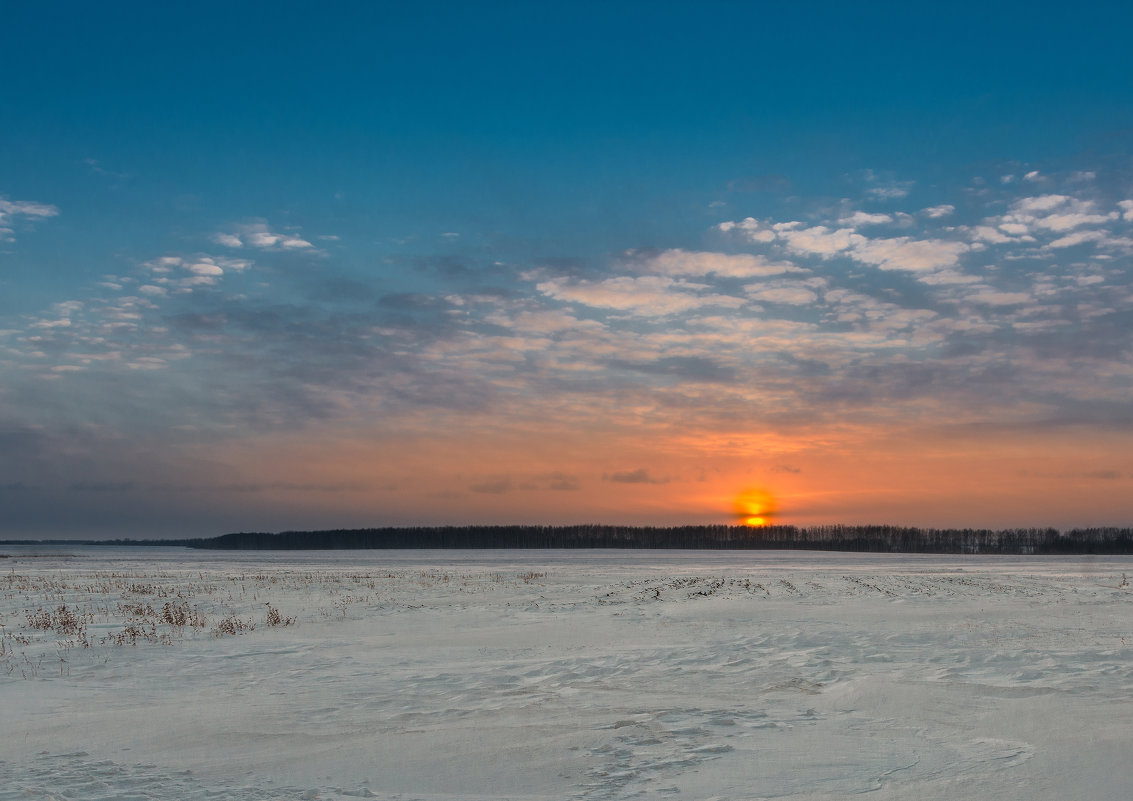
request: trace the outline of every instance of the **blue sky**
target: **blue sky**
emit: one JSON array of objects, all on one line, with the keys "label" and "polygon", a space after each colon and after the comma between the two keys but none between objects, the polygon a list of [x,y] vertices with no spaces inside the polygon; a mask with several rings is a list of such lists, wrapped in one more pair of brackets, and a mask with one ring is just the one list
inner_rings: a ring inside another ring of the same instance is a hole
[{"label": "blue sky", "polygon": [[970,525],[1092,524],[1128,521],[1133,465],[1128,459],[1133,229],[1133,62],[1126,40],[1133,14],[1123,3],[1057,8],[985,3],[922,9],[908,4],[430,4],[46,4],[7,7],[0,40],[0,330],[0,536],[164,536],[256,528],[461,522],[713,522],[729,515],[733,496],[755,485],[777,497],[784,520]]}]

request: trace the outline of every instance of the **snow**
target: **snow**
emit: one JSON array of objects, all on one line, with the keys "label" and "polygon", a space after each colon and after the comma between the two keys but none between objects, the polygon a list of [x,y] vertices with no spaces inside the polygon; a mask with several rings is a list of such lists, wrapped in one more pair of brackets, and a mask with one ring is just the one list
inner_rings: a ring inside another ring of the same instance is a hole
[{"label": "snow", "polygon": [[[174,548],[0,546],[0,680],[0,801],[19,798],[158,799],[378,798],[383,799],[837,799],[868,792],[874,799],[1128,799],[1133,792],[1133,601],[1133,558],[868,555],[810,552],[488,551],[203,552]],[[31,627],[28,615],[59,621],[59,606],[80,617],[85,630]],[[194,612],[204,626],[174,625],[160,619],[165,603]],[[240,635],[217,632],[223,619],[251,628]],[[123,636],[131,618],[142,625],[132,645]],[[280,614],[280,626],[267,624],[268,605]]]}]

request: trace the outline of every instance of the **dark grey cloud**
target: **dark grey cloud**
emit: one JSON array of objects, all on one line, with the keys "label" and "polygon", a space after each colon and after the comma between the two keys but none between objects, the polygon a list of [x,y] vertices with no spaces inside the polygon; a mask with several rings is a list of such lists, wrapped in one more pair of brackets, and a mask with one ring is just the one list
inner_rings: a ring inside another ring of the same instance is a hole
[{"label": "dark grey cloud", "polygon": [[537,488],[544,488],[555,491],[577,491],[581,489],[580,478],[576,475],[557,471],[547,473],[539,474],[532,477]]},{"label": "dark grey cloud", "polygon": [[1121,471],[1113,470],[1097,470],[1095,471],[1090,471],[1079,474],[1082,478],[1107,481],[1119,480],[1125,477]]},{"label": "dark grey cloud", "polygon": [[826,378],[816,380],[810,387],[814,405],[891,409],[893,404],[926,399],[948,401],[967,406],[975,397],[985,402],[1017,402],[1027,393],[1020,381],[1024,369],[1005,358],[998,361],[973,365],[965,363],[932,362],[852,364]]},{"label": "dark grey cloud", "polygon": [[981,341],[966,335],[949,337],[941,350],[941,357],[949,359],[965,358],[983,353],[994,346],[990,341]]},{"label": "dark grey cloud", "polygon": [[1121,361],[1133,354],[1133,309],[1109,312],[1086,320],[1069,320],[1054,330],[1019,336],[1020,343],[1032,349],[1039,358],[1051,360],[1067,360],[1091,359]]},{"label": "dark grey cloud", "polygon": [[664,484],[670,481],[669,477],[658,478],[651,476],[648,470],[644,468],[640,468],[630,471],[617,471],[610,473],[603,473],[602,480],[618,483],[637,484]]},{"label": "dark grey cloud", "polygon": [[1133,429],[1133,404],[1127,398],[1113,399],[1067,398],[1064,394],[1049,393],[1039,396],[1037,400],[1046,403],[1050,409],[1049,413],[1036,423],[1041,426],[1073,426],[1084,425],[1126,431]]},{"label": "dark grey cloud", "polygon": [[477,376],[435,366],[420,355],[429,345],[459,336],[460,330],[445,313],[452,304],[426,294],[384,295],[370,311],[343,313],[334,307],[315,304],[265,304],[246,299],[228,299],[209,308],[168,317],[168,323],[195,354],[201,365],[218,367],[203,373],[204,386],[188,406],[259,428],[297,427],[343,413],[345,403],[384,408],[432,406],[451,409],[479,409],[494,396],[489,383]]},{"label": "dark grey cloud", "polygon": [[697,356],[662,357],[653,361],[631,361],[616,359],[607,360],[606,364],[611,368],[651,375],[670,376],[679,380],[713,382],[731,382],[736,380],[736,371],[732,368],[721,364],[709,358]]},{"label": "dark grey cloud", "polygon": [[799,375],[809,377],[823,377],[832,375],[834,371],[830,364],[819,359],[802,357],[783,351],[774,354],[776,359],[794,368]]},{"label": "dark grey cloud", "polygon": [[557,477],[550,480],[548,486],[549,490],[560,491],[578,491],[582,488],[577,477],[573,476],[558,474]]},{"label": "dark grey cloud", "polygon": [[501,494],[509,492],[513,489],[513,482],[510,476],[503,476],[470,485],[469,488],[472,492],[488,494]]}]

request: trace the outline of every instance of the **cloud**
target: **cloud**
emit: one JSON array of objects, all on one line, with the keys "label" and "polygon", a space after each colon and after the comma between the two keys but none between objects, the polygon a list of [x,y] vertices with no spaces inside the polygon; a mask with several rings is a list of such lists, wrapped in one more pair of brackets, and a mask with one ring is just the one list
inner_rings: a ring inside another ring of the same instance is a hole
[{"label": "cloud", "polygon": [[[1120,201],[1113,211],[1103,211],[1095,200],[1078,198],[1071,195],[1052,193],[1020,198],[1011,203],[1006,214],[989,217],[970,229],[972,239],[975,243],[994,245],[1027,245],[1049,239],[1042,248],[1055,250],[1090,243],[1106,249],[1127,248],[1133,244],[1129,239],[1098,228],[1123,218],[1124,209]],[[1090,228],[1087,232],[1077,229]]]},{"label": "cloud", "polygon": [[736,378],[734,369],[722,365],[713,359],[701,356],[669,356],[652,361],[638,362],[619,359],[609,360],[608,364],[614,368],[655,375],[672,376],[686,381],[705,382],[730,382]]},{"label": "cloud", "polygon": [[[1066,213],[1052,214],[1037,219],[1035,223],[1038,227],[1047,229],[1059,233],[1067,231],[1086,225],[1097,225],[1104,224],[1114,216],[1090,213],[1083,211],[1071,211]],[[1092,209],[1092,204],[1082,204],[1081,208]]]},{"label": "cloud", "polygon": [[836,229],[823,225],[807,226],[797,221],[775,223],[763,222],[750,217],[738,222],[723,222],[714,227],[718,231],[732,235],[749,244],[766,244],[782,242],[793,252],[805,255],[815,255],[826,258],[846,252],[858,243],[867,241],[865,237],[855,232],[854,228],[844,227]]},{"label": "cloud", "polygon": [[82,161],[88,168],[94,174],[119,180],[128,179],[134,177],[130,173],[111,170],[104,167],[99,160],[91,158],[87,158]]},{"label": "cloud", "polygon": [[659,252],[641,251],[628,251],[625,255],[625,261],[639,272],[656,275],[679,277],[697,277],[714,276],[724,278],[748,278],[777,275],[800,270],[789,262],[773,262],[763,257],[749,254],[729,254],[714,252],[701,252],[672,249]]},{"label": "cloud", "polygon": [[745,290],[752,299],[758,301],[791,305],[807,305],[816,302],[818,298],[817,294],[811,289],[801,285],[778,282],[772,283],[751,284],[744,287]]},{"label": "cloud", "polygon": [[790,251],[799,254],[817,256],[824,259],[840,256],[847,256],[857,261],[875,266],[883,270],[901,270],[913,272],[923,272],[952,267],[971,247],[966,243],[941,239],[906,237],[870,239],[849,227],[833,228],[823,225],[804,227],[801,222],[761,223],[751,217],[739,223],[726,222],[715,226],[719,231],[733,234],[751,243],[783,242]]},{"label": "cloud", "polygon": [[896,200],[905,198],[909,193],[914,182],[909,182],[895,182],[883,185],[872,187],[866,190],[866,194],[872,198],[878,200]]},{"label": "cloud", "polygon": [[250,247],[271,251],[313,251],[317,250],[312,243],[296,234],[290,233],[281,233],[270,230],[266,222],[260,221],[236,226],[234,232],[219,232],[213,236],[213,241],[224,246],[234,248]]},{"label": "cloud", "polygon": [[921,210],[921,214],[931,219],[938,219],[952,215],[955,211],[955,207],[950,204],[942,204],[936,206],[928,207]]},{"label": "cloud", "polygon": [[5,196],[0,196],[0,242],[9,242],[14,241],[14,230],[13,225],[17,220],[28,221],[37,221],[59,215],[59,209],[52,205],[29,201],[16,201],[10,200]]},{"label": "cloud", "polygon": [[920,240],[909,237],[901,237],[890,239],[878,239],[856,243],[852,254],[855,259],[862,262],[875,265],[882,270],[901,270],[915,272],[931,271],[954,266],[969,249],[969,245],[959,242],[931,239]]},{"label": "cloud", "polygon": [[892,223],[894,219],[891,214],[869,213],[861,211],[856,211],[851,214],[845,215],[838,220],[839,225],[857,228],[867,226],[886,224]]},{"label": "cloud", "polygon": [[1121,471],[1113,470],[1097,470],[1084,472],[1078,475],[1083,478],[1106,481],[1124,479],[1124,475]]},{"label": "cloud", "polygon": [[1023,198],[1016,201],[1012,204],[1012,208],[1016,213],[1031,214],[1049,212],[1068,203],[1073,199],[1068,196],[1049,194],[1040,196]]},{"label": "cloud", "polygon": [[631,471],[621,471],[610,473],[602,473],[602,480],[618,483],[637,484],[664,484],[670,481],[669,477],[659,478],[652,477],[646,468],[639,468]]},{"label": "cloud", "polygon": [[579,475],[558,471],[534,475],[531,479],[535,484],[535,489],[544,489],[552,491],[579,491],[581,487]]},{"label": "cloud", "polygon": [[249,260],[200,255],[195,257],[165,256],[154,259],[143,264],[151,273],[150,282],[138,290],[152,297],[160,297],[171,291],[190,292],[199,287],[214,287],[227,272],[240,273],[252,266],[253,262]]},{"label": "cloud", "polygon": [[767,243],[774,242],[777,237],[775,232],[766,227],[757,219],[750,217],[738,222],[728,221],[715,225],[716,230],[725,233],[731,233],[749,243]]},{"label": "cloud", "polygon": [[780,239],[786,242],[788,248],[798,253],[817,255],[823,257],[829,257],[849,251],[868,241],[865,237],[857,233],[851,228],[832,229],[822,225],[805,228],[795,228],[796,223],[775,225]]},{"label": "cloud", "polygon": [[577,476],[559,474],[557,478],[552,479],[548,486],[549,489],[555,491],[579,491],[581,487]]},{"label": "cloud", "polygon": [[1047,248],[1060,248],[1073,247],[1081,244],[1102,242],[1107,240],[1107,235],[1099,231],[1079,231],[1059,238],[1048,243]]},{"label": "cloud", "polygon": [[1004,217],[999,227],[1005,231],[1004,225],[1016,224],[1015,231],[1043,229],[1059,233],[1086,225],[1100,225],[1118,217],[1118,212],[1103,214],[1097,212],[1096,202],[1083,200],[1064,195],[1049,194],[1040,196],[1023,198],[1012,204],[1009,214]]},{"label": "cloud", "polygon": [[[988,225],[981,225],[975,226],[971,229],[973,239],[979,242],[991,244],[1001,244],[1019,241],[1014,237],[1009,235],[999,228]],[[1024,226],[1020,228],[1023,233],[1027,230]],[[1019,231],[1010,231],[1011,234],[1019,233]]]},{"label": "cloud", "polygon": [[488,322],[519,332],[534,334],[552,334],[582,330],[601,330],[605,326],[598,321],[581,319],[561,309],[536,309],[522,308],[518,310],[512,309],[500,309],[488,313],[484,319]]},{"label": "cloud", "polygon": [[715,306],[735,308],[744,304],[744,299],[704,292],[709,286],[662,276],[643,276],[639,277],[619,277],[597,281],[557,278],[538,283],[535,288],[543,294],[561,301],[572,302],[594,307],[623,311],[642,316],[666,316],[701,308]]},{"label": "cloud", "polygon": [[224,271],[220,266],[211,260],[204,260],[202,261],[186,265],[187,270],[195,275],[202,276],[209,276],[214,277],[223,275]]},{"label": "cloud", "polygon": [[1033,302],[1034,298],[1030,293],[1022,292],[1010,292],[990,290],[985,290],[964,295],[964,300],[970,302],[993,306],[1021,305]]},{"label": "cloud", "polygon": [[497,477],[478,483],[468,486],[472,492],[487,494],[503,494],[513,490],[513,484],[512,479],[508,476]]}]

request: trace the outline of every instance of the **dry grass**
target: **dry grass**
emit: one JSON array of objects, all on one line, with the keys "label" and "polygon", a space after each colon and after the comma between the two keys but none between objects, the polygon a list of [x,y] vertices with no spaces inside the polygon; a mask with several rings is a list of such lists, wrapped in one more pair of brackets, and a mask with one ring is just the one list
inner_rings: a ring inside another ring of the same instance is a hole
[{"label": "dry grass", "polygon": [[416,608],[421,588],[432,587],[462,593],[496,592],[541,583],[547,574],[534,571],[517,573],[426,570],[371,571],[290,569],[246,571],[212,570],[86,570],[71,560],[12,558],[0,575],[0,677],[41,677],[75,675],[86,669],[126,656],[125,647],[180,647],[199,638],[224,638],[298,625],[298,619],[281,611],[290,607],[306,609],[305,617],[325,624]]},{"label": "dry grass", "polygon": [[287,626],[292,625],[295,621],[295,617],[285,617],[275,608],[269,603],[267,605],[266,624],[269,626]]},{"label": "dry grass", "polygon": [[218,620],[212,630],[213,637],[222,637],[228,635],[234,636],[250,632],[255,630],[255,623],[252,619],[245,620],[233,615]]},{"label": "dry grass", "polygon": [[180,627],[204,628],[207,624],[204,616],[200,614],[196,607],[190,607],[186,600],[177,602],[166,602],[163,606],[161,614],[161,621],[171,626]]}]

